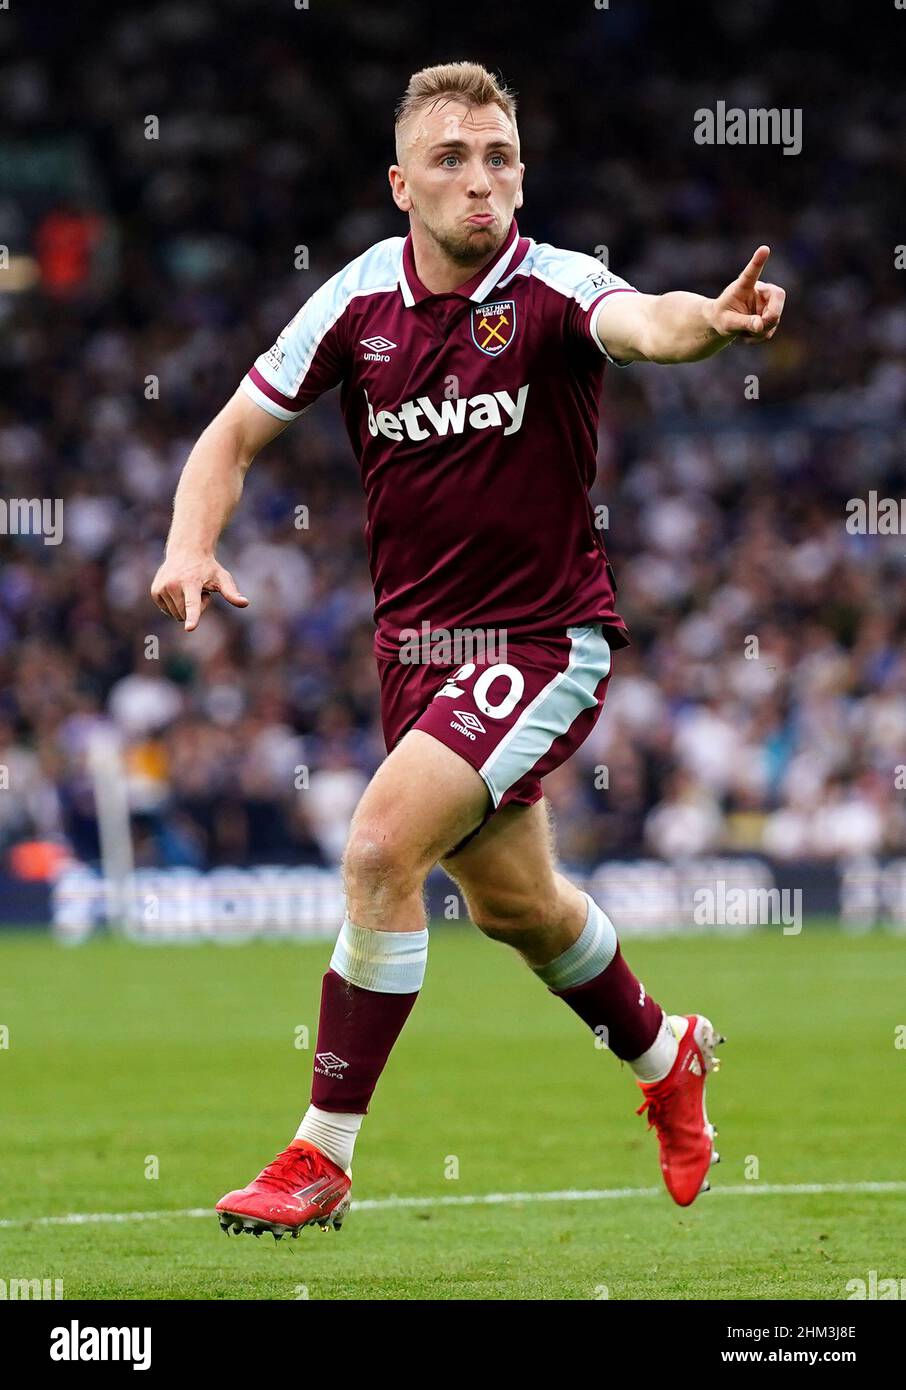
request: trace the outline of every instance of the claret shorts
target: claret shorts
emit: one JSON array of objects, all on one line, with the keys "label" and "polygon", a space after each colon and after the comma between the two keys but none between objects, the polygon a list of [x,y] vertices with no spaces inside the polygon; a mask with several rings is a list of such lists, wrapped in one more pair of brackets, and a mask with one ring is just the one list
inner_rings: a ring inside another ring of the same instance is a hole
[{"label": "claret shorts", "polygon": [[504,661],[474,660],[450,668],[378,658],[384,739],[389,753],[409,729],[420,729],[446,745],[474,766],[486,783],[491,799],[490,814],[507,804],[533,805],[542,796],[541,779],[568,759],[589,734],[601,712],[611,671],[611,649],[601,624],[567,628],[559,632],[508,640]]}]

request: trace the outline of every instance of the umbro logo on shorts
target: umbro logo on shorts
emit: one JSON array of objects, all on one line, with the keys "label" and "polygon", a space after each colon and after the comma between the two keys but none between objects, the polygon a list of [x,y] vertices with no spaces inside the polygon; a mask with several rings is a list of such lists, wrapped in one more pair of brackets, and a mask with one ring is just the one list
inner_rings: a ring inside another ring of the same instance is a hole
[{"label": "umbro logo on shorts", "polygon": [[476,733],[486,733],[485,727],[477,716],[468,711],[454,710],[454,718],[451,722],[450,727],[455,729],[474,741]]}]

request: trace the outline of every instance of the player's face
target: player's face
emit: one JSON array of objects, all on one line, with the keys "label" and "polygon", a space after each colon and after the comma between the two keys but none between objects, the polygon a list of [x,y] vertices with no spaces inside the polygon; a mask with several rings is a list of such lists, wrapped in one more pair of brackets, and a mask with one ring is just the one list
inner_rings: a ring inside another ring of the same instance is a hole
[{"label": "player's face", "polygon": [[506,237],[515,209],[522,206],[522,179],[524,167],[519,161],[518,134],[503,110],[495,105],[471,108],[450,99],[415,114],[401,131],[400,163],[389,171],[397,206],[413,215],[449,259],[464,267],[480,264],[494,254]]}]

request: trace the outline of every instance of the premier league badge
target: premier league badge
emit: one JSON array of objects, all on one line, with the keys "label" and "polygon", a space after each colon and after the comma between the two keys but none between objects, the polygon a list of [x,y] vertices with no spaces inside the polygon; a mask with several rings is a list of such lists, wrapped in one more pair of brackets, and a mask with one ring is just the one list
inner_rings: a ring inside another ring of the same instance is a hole
[{"label": "premier league badge", "polygon": [[496,356],[503,352],[515,335],[516,316],[515,301],[507,300],[482,305],[472,310],[471,317],[471,332],[473,341],[478,348],[488,356]]}]

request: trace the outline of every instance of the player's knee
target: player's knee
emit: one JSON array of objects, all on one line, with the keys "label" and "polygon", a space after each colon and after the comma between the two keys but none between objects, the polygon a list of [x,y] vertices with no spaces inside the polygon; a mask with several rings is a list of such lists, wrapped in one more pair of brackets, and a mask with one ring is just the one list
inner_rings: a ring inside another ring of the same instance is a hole
[{"label": "player's knee", "polygon": [[396,837],[376,827],[365,824],[354,828],[349,837],[344,856],[344,872],[348,888],[371,894],[406,891],[417,883],[418,869],[403,843]]}]

